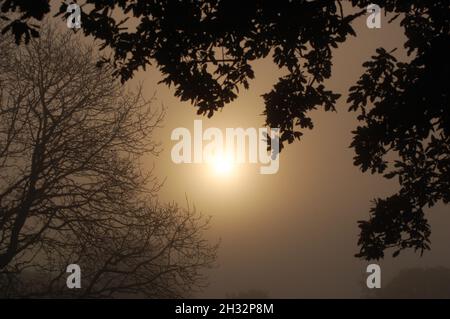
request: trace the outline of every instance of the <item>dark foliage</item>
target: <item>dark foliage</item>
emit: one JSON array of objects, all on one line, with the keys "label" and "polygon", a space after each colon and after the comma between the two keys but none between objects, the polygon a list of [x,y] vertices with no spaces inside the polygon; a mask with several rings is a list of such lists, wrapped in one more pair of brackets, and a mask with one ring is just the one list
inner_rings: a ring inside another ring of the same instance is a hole
[{"label": "dark foliage", "polygon": [[365,71],[355,86],[351,87],[348,100],[351,111],[359,112],[358,119],[362,122],[355,131],[352,146],[356,152],[354,164],[360,167],[364,171],[383,174],[387,178],[398,178],[400,189],[397,193],[385,199],[377,199],[368,221],[359,221],[361,232],[359,242],[361,249],[357,256],[369,259],[383,258],[385,249],[392,247],[396,257],[404,248],[412,248],[421,252],[429,248],[430,229],[424,214],[424,209],[433,206],[439,202],[448,203],[450,199],[450,118],[448,78],[450,74],[450,65],[448,57],[450,50],[450,7],[447,1],[386,1],[387,9],[401,15],[401,23],[408,38],[405,47],[412,60],[408,63],[400,62],[389,52],[380,47],[371,60],[364,63]]},{"label": "dark foliage", "polygon": [[[42,20],[45,14],[49,13],[50,9],[49,0],[2,0],[0,3],[0,19],[10,22],[2,29],[2,35],[10,31],[13,33],[17,44],[20,44],[23,37],[26,43],[28,43],[31,37],[38,37],[39,33],[37,27],[28,23],[30,19]],[[8,17],[9,15],[15,15],[15,20]]]}]

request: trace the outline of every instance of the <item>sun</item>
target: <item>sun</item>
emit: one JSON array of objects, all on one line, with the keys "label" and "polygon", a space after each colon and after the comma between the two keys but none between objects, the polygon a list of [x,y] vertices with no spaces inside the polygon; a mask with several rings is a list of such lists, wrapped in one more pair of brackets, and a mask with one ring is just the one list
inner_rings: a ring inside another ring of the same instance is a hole
[{"label": "sun", "polygon": [[215,160],[213,164],[216,172],[222,174],[228,174],[232,171],[233,165],[233,164],[230,160],[223,158],[219,158]]},{"label": "sun", "polygon": [[216,156],[209,161],[215,173],[219,175],[224,176],[231,175],[232,172],[234,167],[234,164],[232,159],[226,156]]}]

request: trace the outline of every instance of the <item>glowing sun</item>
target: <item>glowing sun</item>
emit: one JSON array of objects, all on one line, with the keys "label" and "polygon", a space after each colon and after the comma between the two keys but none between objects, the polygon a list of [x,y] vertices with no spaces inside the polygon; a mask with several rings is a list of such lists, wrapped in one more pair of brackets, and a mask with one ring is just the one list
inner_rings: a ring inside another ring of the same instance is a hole
[{"label": "glowing sun", "polygon": [[220,157],[213,158],[210,162],[214,170],[217,174],[224,175],[230,175],[233,170],[234,164],[231,158],[225,157],[220,156]]}]

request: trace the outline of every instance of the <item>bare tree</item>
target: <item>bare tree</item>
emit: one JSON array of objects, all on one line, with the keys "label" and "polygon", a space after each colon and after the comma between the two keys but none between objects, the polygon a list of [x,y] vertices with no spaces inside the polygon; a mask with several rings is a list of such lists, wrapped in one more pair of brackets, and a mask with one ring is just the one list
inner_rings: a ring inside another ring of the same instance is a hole
[{"label": "bare tree", "polygon": [[[144,99],[140,89],[136,93],[125,91],[107,67],[95,66],[96,59],[91,47],[82,45],[72,33],[57,33],[53,27],[47,27],[39,39],[34,39],[26,46],[9,50],[9,39],[0,41],[4,54],[0,63],[0,291],[6,297],[114,297],[132,294],[148,297],[179,297],[203,283],[202,268],[210,266],[215,258],[216,247],[203,239],[203,233],[209,222],[193,210],[182,209],[175,205],[161,205],[154,199],[160,185],[150,172],[143,172],[139,159],[146,153],[158,154],[158,145],[149,138],[162,120],[164,111],[150,106],[151,102]],[[66,286],[66,266],[73,263],[80,265],[82,272],[82,288],[70,290]]]}]

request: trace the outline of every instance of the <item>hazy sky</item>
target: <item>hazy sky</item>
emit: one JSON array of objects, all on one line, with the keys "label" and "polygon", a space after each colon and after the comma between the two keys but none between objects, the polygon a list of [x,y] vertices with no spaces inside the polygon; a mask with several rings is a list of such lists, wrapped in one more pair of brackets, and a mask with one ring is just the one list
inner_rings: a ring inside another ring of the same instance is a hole
[{"label": "hazy sky", "polygon": [[[204,119],[203,127],[262,127],[264,122],[262,94],[269,92],[279,76],[283,74],[269,59],[253,63],[256,79],[251,82],[250,90],[241,90],[239,98],[209,119],[196,115],[196,110],[189,102],[181,103],[174,95],[174,90],[157,84],[162,75],[153,67],[139,73],[131,82],[131,86],[143,80],[146,96],[156,95],[156,104],[168,107],[163,127],[154,138],[161,141],[164,150],[157,159],[149,158],[147,162],[149,167],[154,163],[157,176],[166,182],[159,195],[162,201],[176,201],[184,205],[186,196],[203,214],[212,216],[212,226],[208,235],[211,240],[221,239],[218,267],[208,272],[211,284],[199,297],[224,297],[226,293],[254,289],[266,290],[271,297],[359,297],[363,288],[361,284],[367,263],[353,257],[358,250],[356,243],[358,234],[357,220],[367,219],[371,200],[393,194],[398,187],[396,181],[388,181],[377,175],[363,174],[352,164],[354,153],[349,147],[352,137],[351,131],[357,126],[356,113],[347,113],[346,92],[362,73],[361,65],[381,45],[388,50],[398,47],[397,56],[401,58],[404,39],[401,27],[387,24],[387,18],[383,17],[381,29],[368,29],[362,16],[355,25],[358,36],[349,40],[334,52],[333,76],[327,86],[343,94],[337,105],[337,113],[318,111],[313,113],[314,129],[306,132],[302,140],[286,147],[281,154],[279,173],[272,175],[262,175],[258,173],[259,164],[236,166],[228,176],[218,176],[205,164],[174,164],[169,155],[174,142],[170,140],[171,131],[179,126],[192,129],[194,119]],[[388,257],[380,263],[382,270],[382,284],[404,267],[431,266],[450,266],[448,244],[450,236],[447,232],[450,220],[445,212],[448,208],[434,208],[429,215],[432,229],[432,251],[426,252],[423,258],[411,252],[403,253],[396,259]]]}]

